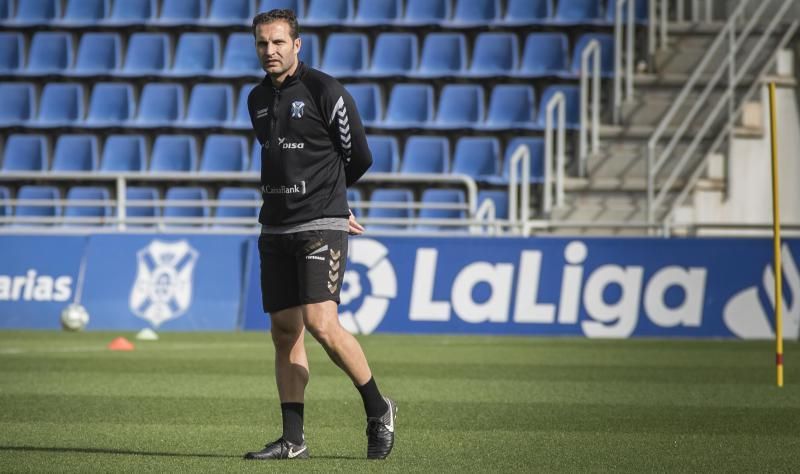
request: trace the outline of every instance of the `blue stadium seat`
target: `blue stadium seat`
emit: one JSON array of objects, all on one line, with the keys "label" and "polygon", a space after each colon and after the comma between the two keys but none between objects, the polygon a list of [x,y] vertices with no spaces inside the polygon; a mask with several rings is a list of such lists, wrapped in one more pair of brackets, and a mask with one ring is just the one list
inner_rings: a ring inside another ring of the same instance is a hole
[{"label": "blue stadium seat", "polygon": [[500,0],[456,0],[455,9],[451,23],[456,24],[473,24],[480,25],[497,20],[500,16],[501,10]]},{"label": "blue stadium seat", "polygon": [[318,68],[320,63],[320,41],[318,35],[311,33],[305,33],[300,36],[301,40],[301,48],[298,55],[300,61],[314,68]]},{"label": "blue stadium seat", "polygon": [[[414,200],[412,191],[408,189],[383,189],[379,188],[374,190],[371,194],[370,201],[372,205],[389,204],[395,207],[369,207],[367,214],[370,219],[378,218],[387,219],[407,219],[415,217],[411,205]],[[405,224],[369,224],[370,230],[403,230],[409,227]],[[408,203],[409,207],[396,207],[397,205],[401,206]]]},{"label": "blue stadium seat", "polygon": [[245,138],[241,136],[212,134],[207,137],[204,146],[200,170],[202,172],[243,172],[247,169],[248,161],[248,146]]},{"label": "blue stadium seat", "polygon": [[[363,199],[361,193],[358,189],[352,188],[347,188],[347,200],[351,211],[356,218],[361,218],[364,214],[364,209],[358,206],[357,205],[362,203]],[[0,199],[2,199],[2,188],[0,188]],[[2,210],[0,210],[0,216],[2,216]]]},{"label": "blue stadium seat", "polygon": [[15,73],[24,67],[24,43],[25,45],[24,37],[21,33],[13,32],[2,32],[0,35],[0,73],[6,74],[9,73]]},{"label": "blue stadium seat", "polygon": [[158,14],[158,7],[157,0],[125,0],[123,1],[117,1],[113,2],[112,12],[108,22],[119,24],[144,24],[149,22]]},{"label": "blue stadium seat", "polygon": [[[601,57],[600,62],[601,75],[604,77],[613,77],[614,71],[614,39],[611,34],[593,33],[588,33],[580,36],[576,42],[573,51],[573,56],[571,70],[571,76],[579,76],[581,71],[581,60],[582,52],[591,40],[597,40],[600,45],[600,53]],[[588,66],[590,71],[592,71],[592,61],[590,58]]]},{"label": "blue stadium seat", "polygon": [[433,89],[431,85],[425,84],[402,83],[395,85],[392,89],[388,103],[386,115],[383,126],[390,127],[420,127],[425,125],[433,119],[434,106]]},{"label": "blue stadium seat", "polygon": [[[580,123],[580,90],[578,86],[566,85],[554,85],[546,88],[539,103],[538,126],[543,129],[545,127],[546,109],[548,101],[558,92],[563,92],[565,96],[566,102],[565,114],[567,128],[578,128]],[[557,114],[555,110],[553,112],[553,126],[557,127]]]},{"label": "blue stadium seat", "polygon": [[[507,144],[504,156],[502,178],[490,181],[495,184],[507,184],[509,179],[510,172],[511,158],[518,148],[523,145],[528,146],[530,153],[530,183],[542,183],[544,178],[544,140],[539,137],[515,137]],[[522,172],[521,161],[517,168],[517,175],[521,180]]]},{"label": "blue stadium seat", "polygon": [[[102,187],[84,186],[76,186],[69,189],[66,197],[67,201],[64,211],[64,225],[85,226],[94,226],[106,224],[106,219],[112,215],[109,200],[109,193],[107,189]],[[102,201],[106,204],[93,204],[84,201]]]},{"label": "blue stadium seat", "polygon": [[378,123],[382,120],[383,114],[383,103],[380,88],[376,83],[362,83],[360,84],[345,84],[346,88],[353,98],[363,123],[367,125]]},{"label": "blue stadium seat", "polygon": [[233,104],[233,91],[231,85],[217,84],[196,84],[191,92],[185,124],[191,126],[221,126],[232,120]]},{"label": "blue stadium seat", "polygon": [[500,23],[508,25],[527,25],[540,23],[549,19],[553,16],[552,0],[508,0],[507,7],[503,18]]},{"label": "blue stadium seat", "polygon": [[233,126],[236,128],[248,130],[252,130],[252,126],[248,106],[248,97],[251,91],[257,84],[254,83],[250,84],[246,84],[240,88],[236,110],[236,115]]},{"label": "blue stadium seat", "polygon": [[308,0],[308,6],[305,19],[303,21],[304,24],[338,24],[349,21],[353,16],[354,7],[353,0]]},{"label": "blue stadium seat", "polygon": [[157,189],[149,187],[126,187],[126,207],[125,205],[126,217],[132,221],[127,225],[138,226],[154,226],[153,220],[160,216],[160,207],[151,203],[159,199],[159,194]]},{"label": "blue stadium seat", "polygon": [[519,62],[519,49],[517,35],[512,33],[479,33],[475,42],[470,70],[470,74],[475,75],[485,76],[508,75],[517,70]]},{"label": "blue stadium seat", "polygon": [[[32,219],[37,218],[49,218],[58,217],[62,214],[60,205],[56,204],[39,203],[35,204],[17,204],[15,211],[15,217]],[[18,189],[17,196],[17,200],[45,200],[54,201],[60,199],[61,194],[57,188],[53,186],[24,185]],[[53,223],[43,223],[27,222],[20,220],[14,225],[53,225]]]},{"label": "blue stadium seat", "polygon": [[0,95],[3,99],[3,105],[0,109],[0,125],[6,126],[11,125],[21,125],[31,120],[33,120],[36,112],[36,96],[34,85],[29,83],[0,83]]},{"label": "blue stadium seat", "polygon": [[559,0],[557,4],[555,16],[551,21],[563,24],[583,24],[596,22],[601,19],[602,0]]},{"label": "blue stadium seat", "polygon": [[568,72],[567,58],[568,54],[568,40],[566,35],[562,33],[531,33],[526,38],[520,70],[516,75],[528,77],[542,77],[559,75]]},{"label": "blue stadium seat", "polygon": [[173,64],[172,73],[178,75],[189,75],[208,74],[218,68],[220,63],[220,40],[218,35],[211,33],[202,33],[191,32],[181,34],[176,48],[174,66]]},{"label": "blue stadium seat", "polygon": [[448,21],[452,15],[452,0],[406,0],[406,9],[403,22],[407,24],[438,24]]},{"label": "blue stadium seat", "polygon": [[47,140],[43,135],[25,135],[13,134],[8,137],[5,143],[2,170],[7,172],[46,171],[48,168],[48,160],[47,155],[48,151]]},{"label": "blue stadium seat", "polygon": [[493,202],[495,210],[495,218],[505,220],[509,218],[509,205],[508,192],[503,190],[479,190],[477,197],[477,207],[479,208],[487,199]]},{"label": "blue stadium seat", "polygon": [[369,51],[367,38],[365,34],[357,33],[332,33],[327,39],[322,59],[322,70],[331,75],[335,76],[360,74],[368,68]]},{"label": "blue stadium seat", "polygon": [[23,24],[46,24],[52,21],[60,19],[62,15],[61,4],[61,0],[17,0],[17,5],[15,22]]},{"label": "blue stadium seat", "polygon": [[111,0],[67,0],[64,16],[60,23],[72,26],[79,25],[92,25],[106,18],[111,12]]},{"label": "blue stadium seat", "polygon": [[500,147],[498,139],[493,137],[461,137],[456,143],[454,154],[452,173],[458,173],[467,175],[478,181],[487,181],[500,175]]},{"label": "blue stadium seat", "polygon": [[143,172],[146,168],[146,146],[144,136],[140,135],[111,135],[106,140],[104,147],[100,169],[101,172]]},{"label": "blue stadium seat", "polygon": [[56,143],[53,154],[52,172],[90,172],[98,169],[98,148],[97,137],[93,135],[73,135],[60,135]]},{"label": "blue stadium seat", "polygon": [[[298,19],[303,19],[306,15],[305,4],[305,0],[260,0],[258,11],[261,12],[266,12],[275,9],[289,9],[294,11]],[[321,0],[324,2],[327,0]]]},{"label": "blue stadium seat", "polygon": [[[649,12],[648,9],[649,0],[635,0],[634,15],[637,22],[643,23],[648,21]],[[616,8],[617,0],[608,0],[606,4],[606,10],[605,19],[607,23],[613,24],[615,20]],[[623,23],[626,17],[627,6],[623,6]]]},{"label": "blue stadium seat", "polygon": [[417,36],[412,33],[382,33],[377,36],[373,52],[370,73],[373,75],[406,75],[417,70],[418,64],[418,45]]},{"label": "blue stadium seat", "polygon": [[260,61],[254,47],[254,39],[251,33],[233,33],[228,37],[223,58],[223,63],[221,73],[223,75],[248,75],[263,76],[264,74]]},{"label": "blue stadium seat", "polygon": [[14,0],[0,0],[0,19],[7,20],[13,16],[13,4]]},{"label": "blue stadium seat", "polygon": [[207,22],[213,24],[248,24],[255,15],[255,0],[211,0]]},{"label": "blue stadium seat", "polygon": [[167,125],[172,125],[183,120],[184,112],[184,92],[183,88],[180,84],[164,83],[146,83],[142,90],[139,101],[138,123],[142,125],[152,126]]},{"label": "blue stadium seat", "polygon": [[207,16],[207,0],[162,0],[161,10],[159,19],[159,23],[182,25],[194,23],[198,23],[205,20]]},{"label": "blue stadium seat", "polygon": [[118,34],[114,33],[93,33],[89,32],[83,34],[80,39],[75,67],[72,73],[80,75],[103,74],[109,74],[116,71],[120,67],[122,62],[121,55],[121,40]]},{"label": "blue stadium seat", "polygon": [[[171,218],[188,219],[183,221],[167,223],[168,226],[205,226],[206,224],[196,221],[203,218],[208,218],[210,214],[207,203],[208,199],[208,194],[205,188],[199,187],[172,187],[167,190],[165,198],[167,202],[164,209],[164,218]],[[169,201],[197,201],[197,206],[184,206],[170,203]],[[187,220],[192,218],[194,221]]]},{"label": "blue stadium seat", "polygon": [[441,89],[437,114],[436,115],[435,126],[441,128],[463,128],[476,126],[484,120],[484,95],[483,86],[476,84],[447,84]]},{"label": "blue stadium seat", "polygon": [[150,170],[154,172],[194,172],[197,168],[197,148],[195,139],[188,135],[159,135],[154,142],[151,158]]},{"label": "blue stadium seat", "polygon": [[466,37],[460,33],[431,33],[426,36],[423,44],[418,75],[425,76],[461,76],[465,71],[467,66]]},{"label": "blue stadium seat", "polygon": [[134,118],[135,106],[133,88],[131,84],[123,83],[96,83],[92,92],[87,119],[87,125],[94,126],[119,126],[124,124]]},{"label": "blue stadium seat", "polygon": [[483,127],[490,129],[529,128],[535,126],[536,118],[536,106],[534,90],[531,86],[519,84],[501,84],[494,87],[490,98],[487,119]]},{"label": "blue stadium seat", "polygon": [[262,147],[258,140],[254,138],[251,153],[251,157],[249,171],[254,172],[261,172],[261,155]]},{"label": "blue stadium seat", "polygon": [[368,172],[394,173],[399,171],[399,149],[397,140],[394,136],[384,135],[367,135],[367,142],[373,158],[373,163]]},{"label": "blue stadium seat", "polygon": [[30,46],[27,70],[28,74],[40,74],[59,73],[63,72],[71,67],[73,62],[73,48],[71,36],[69,34],[61,32],[38,32],[33,35]]},{"label": "blue stadium seat", "polygon": [[406,140],[400,172],[403,173],[448,173],[450,170],[450,156],[449,143],[446,137],[432,136],[411,136]]},{"label": "blue stadium seat", "polygon": [[45,85],[42,91],[38,122],[39,125],[51,126],[66,125],[72,125],[76,122],[82,121],[84,117],[84,97],[82,85],[75,83],[57,83],[53,82]]},{"label": "blue stadium seat", "polygon": [[[9,189],[4,186],[0,186],[0,218],[6,218],[12,216],[12,207],[10,203],[2,201],[11,199],[11,194]],[[5,224],[0,224],[1,225]]]},{"label": "blue stadium seat", "polygon": [[158,75],[162,74],[171,66],[172,56],[172,49],[170,41],[167,35],[163,33],[133,33],[130,37],[128,43],[124,69],[124,74],[129,75]]},{"label": "blue stadium seat", "polygon": [[398,20],[402,16],[403,4],[403,0],[371,0],[367,1],[360,1],[356,12],[354,22],[361,24],[374,24],[383,25],[392,23]]},{"label": "blue stadium seat", "polygon": [[[428,189],[423,192],[421,199],[422,206],[429,205],[458,205],[465,204],[466,200],[464,195],[464,191],[455,189]],[[419,212],[419,219],[451,219],[454,221],[467,218],[465,209],[447,208],[422,207]],[[449,225],[421,223],[416,226],[416,230],[429,231],[461,231],[466,230],[462,227]]]},{"label": "blue stadium seat", "polygon": [[252,202],[253,205],[247,206],[237,204],[221,205],[216,208],[214,227],[224,227],[233,226],[240,227],[245,226],[249,227],[257,224],[261,199],[261,195],[257,190],[248,188],[228,187],[222,187],[219,192],[217,198],[220,201],[245,201]]}]

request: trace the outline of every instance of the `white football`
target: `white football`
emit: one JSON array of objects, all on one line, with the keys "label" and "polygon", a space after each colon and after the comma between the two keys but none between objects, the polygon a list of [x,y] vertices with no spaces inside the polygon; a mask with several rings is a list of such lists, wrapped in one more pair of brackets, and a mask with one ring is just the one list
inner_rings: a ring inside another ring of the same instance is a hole
[{"label": "white football", "polygon": [[61,324],[63,329],[70,331],[79,331],[85,328],[89,321],[89,315],[85,308],[79,304],[70,304],[61,312]]}]

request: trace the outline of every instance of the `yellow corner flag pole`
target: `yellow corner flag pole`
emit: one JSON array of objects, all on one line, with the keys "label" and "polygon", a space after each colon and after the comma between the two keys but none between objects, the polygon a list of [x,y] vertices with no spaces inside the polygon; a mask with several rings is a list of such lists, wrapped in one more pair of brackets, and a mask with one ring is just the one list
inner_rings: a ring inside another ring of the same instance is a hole
[{"label": "yellow corner flag pole", "polygon": [[776,87],[774,82],[769,84],[771,145],[772,190],[773,208],[773,233],[774,255],[775,305],[776,347],[777,387],[783,387],[783,351],[782,316],[782,277],[780,223],[778,178],[776,112],[775,92]]}]

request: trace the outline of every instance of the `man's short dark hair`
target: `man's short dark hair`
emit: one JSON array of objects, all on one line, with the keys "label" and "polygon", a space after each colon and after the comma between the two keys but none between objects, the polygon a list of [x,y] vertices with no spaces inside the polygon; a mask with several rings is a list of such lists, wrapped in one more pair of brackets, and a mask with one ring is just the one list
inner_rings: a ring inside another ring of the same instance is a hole
[{"label": "man's short dark hair", "polygon": [[290,28],[290,35],[293,41],[299,37],[299,27],[296,15],[294,11],[290,9],[274,9],[267,12],[263,12],[256,15],[253,19],[252,27],[254,36],[257,34],[257,27],[262,24],[267,24],[275,21],[282,20],[287,22]]}]

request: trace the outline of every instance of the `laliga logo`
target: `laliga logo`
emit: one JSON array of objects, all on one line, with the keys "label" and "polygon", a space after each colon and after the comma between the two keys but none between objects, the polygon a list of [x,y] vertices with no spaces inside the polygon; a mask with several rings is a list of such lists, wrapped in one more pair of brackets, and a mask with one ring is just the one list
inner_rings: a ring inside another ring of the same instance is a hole
[{"label": "laliga logo", "polygon": [[191,303],[192,291],[192,276],[198,253],[184,240],[171,243],[154,240],[146,247],[137,252],[138,267],[136,279],[130,295],[129,303],[131,311],[136,315],[148,321],[156,327],[168,320],[176,318],[185,313]]},{"label": "laliga logo", "polygon": [[[393,267],[387,257],[389,251],[380,242],[362,238],[351,241],[349,251],[349,259],[352,264],[362,265],[367,268],[366,275],[372,293],[365,296],[360,306],[354,311],[344,311],[340,313],[340,323],[350,332],[356,334],[369,334],[374,331],[383,319],[388,309],[390,300],[397,296],[397,281]],[[344,273],[344,280],[340,294],[341,304],[345,306],[360,298],[363,292],[362,276],[358,270],[350,269]]]},{"label": "laliga logo", "polygon": [[[771,322],[773,313],[765,311],[759,299],[759,290],[758,285],[745,289],[733,296],[725,306],[723,318],[728,329],[735,335],[744,339],[763,339],[774,338],[775,334]],[[792,308],[787,308],[785,298],[782,305],[784,332],[784,339],[798,339],[800,330],[800,272],[788,245],[784,244],[781,253],[786,281],[791,292]],[[762,285],[767,294],[773,311],[776,305],[775,296],[774,271],[771,265],[766,265],[762,277]]]}]

